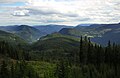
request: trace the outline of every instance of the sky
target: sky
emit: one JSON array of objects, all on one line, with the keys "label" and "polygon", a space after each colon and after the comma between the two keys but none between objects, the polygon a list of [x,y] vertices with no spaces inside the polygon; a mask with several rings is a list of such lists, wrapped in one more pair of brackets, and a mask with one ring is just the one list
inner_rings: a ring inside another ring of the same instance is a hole
[{"label": "sky", "polygon": [[0,26],[11,25],[17,25],[21,24],[32,25],[42,25],[51,24],[68,25],[75,25],[89,23],[116,23],[120,22],[120,0],[0,0]]}]

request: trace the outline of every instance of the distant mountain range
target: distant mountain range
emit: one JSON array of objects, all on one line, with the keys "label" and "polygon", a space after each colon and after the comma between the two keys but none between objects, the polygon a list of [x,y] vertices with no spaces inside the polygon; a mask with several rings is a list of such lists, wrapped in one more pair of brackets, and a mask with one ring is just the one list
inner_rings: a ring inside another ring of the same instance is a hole
[{"label": "distant mountain range", "polygon": [[49,34],[60,31],[62,28],[73,28],[73,26],[60,25],[42,25],[38,26],[34,26],[35,28],[41,31],[47,33],[45,34]]},{"label": "distant mountain range", "polygon": [[46,34],[33,27],[25,25],[21,25],[19,26],[15,26],[1,27],[0,29],[7,32],[12,33],[17,35],[23,39],[29,42],[33,42],[40,38],[40,37],[45,35]]},{"label": "distant mountain range", "polygon": [[50,34],[56,32],[57,32],[63,28],[72,28],[72,26],[58,25],[53,25],[39,26],[35,26],[21,25],[16,25],[12,26],[0,26],[0,30],[2,30],[10,33],[15,34],[28,42],[31,42],[29,43],[34,42],[38,40],[39,40],[39,38],[48,34]]},{"label": "distant mountain range", "polygon": [[64,28],[58,32],[64,35],[74,36],[75,37],[79,38],[81,36],[86,36],[91,37],[91,39],[92,41],[103,45],[107,44],[107,43],[110,39],[111,42],[120,43],[120,23],[118,24],[95,24],[88,26],[77,26],[73,28]]},{"label": "distant mountain range", "polygon": [[33,26],[23,25],[7,26],[0,26],[0,30],[5,31],[7,33],[11,33],[17,36],[30,43],[35,42],[40,39],[46,39],[54,37],[54,38],[57,37],[71,38],[75,40],[77,40],[81,37],[79,36],[86,36],[90,37],[92,41],[103,45],[106,45],[109,40],[112,42],[119,43],[120,43],[120,23],[116,24],[90,24],[92,25],[87,24],[81,25],[81,24],[74,27],[73,26],[57,25],[47,25]]}]

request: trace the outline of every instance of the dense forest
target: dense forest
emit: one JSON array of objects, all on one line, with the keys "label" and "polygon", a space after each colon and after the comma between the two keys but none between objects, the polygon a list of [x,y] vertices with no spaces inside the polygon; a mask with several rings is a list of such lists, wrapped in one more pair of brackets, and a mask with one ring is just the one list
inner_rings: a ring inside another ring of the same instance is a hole
[{"label": "dense forest", "polygon": [[[33,44],[32,44],[22,47],[24,46],[17,45],[15,46],[6,41],[0,41],[0,78],[120,78],[120,46],[114,43],[111,43],[109,40],[107,46],[102,46],[98,44],[91,42],[90,38],[85,37],[81,37],[79,42],[78,43],[75,41],[70,40],[63,44],[64,47],[56,47],[57,46],[61,46],[60,43],[54,42],[58,45],[53,46],[55,44],[50,44],[48,45],[56,48],[54,49],[45,50],[49,48],[48,47],[47,43],[49,43],[49,41],[48,40],[46,44],[42,43],[46,46],[41,45],[38,47],[33,46],[37,43]],[[66,46],[69,44],[74,45],[72,46]],[[66,39],[63,39],[63,41],[66,41]],[[72,42],[76,43],[78,44],[73,44]],[[56,39],[56,40],[60,41],[57,39]]]}]

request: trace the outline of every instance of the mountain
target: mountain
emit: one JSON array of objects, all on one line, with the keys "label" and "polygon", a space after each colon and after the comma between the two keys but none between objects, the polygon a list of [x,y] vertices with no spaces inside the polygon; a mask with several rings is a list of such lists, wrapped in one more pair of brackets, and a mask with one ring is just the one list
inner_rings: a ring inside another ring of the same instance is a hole
[{"label": "mountain", "polygon": [[[53,38],[42,40],[40,40],[35,43],[33,47],[39,50],[49,50],[49,49],[53,50],[57,49],[61,49],[61,48],[69,50],[70,48],[74,47],[74,48],[79,45],[79,42],[69,38],[59,37],[55,37],[57,38]],[[44,48],[43,49],[43,47],[44,47]],[[69,48],[66,48],[67,47]]]},{"label": "mountain", "polygon": [[38,26],[34,26],[35,28],[39,30],[48,34],[49,34],[60,31],[62,28],[73,28],[73,26],[69,26],[61,25],[42,25]]},{"label": "mountain", "polygon": [[7,31],[7,32],[11,31],[11,32],[16,29],[16,27],[19,25],[16,25],[12,26],[0,26],[0,30]]},{"label": "mountain", "polygon": [[119,44],[120,42],[120,24],[109,24],[111,25],[106,25],[101,27],[98,29],[96,29],[100,32],[102,30],[103,30],[105,31],[101,33],[104,33],[100,36],[102,37],[97,37],[92,39],[92,41],[96,42],[100,44],[104,44],[108,41],[110,40],[112,43],[116,43]]},{"label": "mountain", "polygon": [[6,31],[17,35],[25,40],[29,42],[33,42],[39,39],[40,37],[45,35],[46,34],[33,27],[25,25],[16,26],[18,25],[15,26],[1,27],[0,29]]},{"label": "mountain", "polygon": [[19,37],[14,34],[13,34],[3,31],[0,30],[0,41],[5,41],[11,44],[16,45],[23,45],[27,44],[26,41]]},{"label": "mountain", "polygon": [[43,25],[45,26],[41,25],[39,26],[35,26],[21,25],[15,25],[13,26],[0,26],[0,30],[1,30],[15,34],[27,41],[31,43],[31,42],[35,42],[36,41],[41,37],[46,35],[49,34],[56,32],[57,32],[63,28],[74,28],[72,26],[58,25]]},{"label": "mountain", "polygon": [[28,26],[24,25],[20,25],[22,26],[18,26],[14,32],[16,33],[14,34],[16,34],[25,40],[27,40],[29,42],[33,42],[37,40],[42,36],[45,34],[46,33],[44,33],[33,27]]},{"label": "mountain", "polygon": [[77,25],[76,27],[72,28],[64,28],[59,31],[59,33],[66,35],[68,35],[76,37],[84,36],[95,37],[100,35],[98,34],[100,34],[98,30],[96,30],[97,28],[100,29],[98,28],[102,26],[98,24],[94,24],[94,25],[87,26],[83,26]]},{"label": "mountain", "polygon": [[[47,39],[48,37],[48,36],[52,38],[52,36],[56,36],[57,35],[59,36],[74,37],[78,39],[81,36],[87,36],[92,38],[90,39],[94,42],[98,42],[97,43],[105,45],[107,42],[108,41],[110,40],[111,42],[120,43],[119,37],[120,31],[120,23],[118,24],[92,24],[89,26],[84,26],[88,24],[81,25],[81,24],[76,26],[76,27],[71,26],[59,25],[51,25],[31,26],[33,27],[26,25],[22,25],[18,26],[20,25],[10,26],[1,26],[0,29],[1,30],[15,34],[18,36],[31,43],[32,42],[34,42],[38,40],[42,37],[43,39],[43,36],[47,35]],[[56,35],[55,32],[58,32]]]},{"label": "mountain", "polygon": [[84,34],[84,33],[76,29],[72,28],[64,28],[62,29],[58,32],[64,35],[73,36],[74,37],[78,37],[82,34]]},{"label": "mountain", "polygon": [[92,41],[103,45],[108,44],[106,43],[110,40],[113,44],[113,42],[118,43],[120,43],[120,39],[119,41],[120,37],[120,34],[119,36],[120,32],[120,23],[118,24],[95,24],[88,26],[77,26],[73,28],[64,28],[59,31],[59,33],[64,34],[62,35],[67,35],[75,37],[86,36],[91,37],[91,39]]},{"label": "mountain", "polygon": [[[50,58],[54,59],[52,60],[58,59],[62,57],[66,57],[64,58],[70,57],[68,55],[72,54],[74,52],[78,52],[79,48],[79,41],[73,39],[68,37],[62,36],[62,35],[58,33],[53,33],[55,34],[48,35],[42,38],[38,41],[32,45],[32,50],[36,50],[37,52],[37,56],[34,57],[37,57],[45,59],[42,57]],[[35,53],[36,52],[32,53],[35,54]]]},{"label": "mountain", "polygon": [[64,38],[68,38],[76,41],[79,41],[79,38],[73,37],[74,36],[64,35],[57,32],[54,33],[50,34],[49,34],[40,38],[40,40],[45,40],[55,38],[62,38],[60,37]]}]

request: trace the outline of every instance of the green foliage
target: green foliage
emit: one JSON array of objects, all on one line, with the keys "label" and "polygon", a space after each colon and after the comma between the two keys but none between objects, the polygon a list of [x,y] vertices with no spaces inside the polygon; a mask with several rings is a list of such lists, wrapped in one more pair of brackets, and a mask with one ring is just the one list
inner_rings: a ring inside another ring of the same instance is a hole
[{"label": "green foliage", "polygon": [[[79,42],[72,39],[61,37],[58,38],[57,36],[56,38],[52,38],[43,40],[39,40],[39,41],[32,45],[32,47],[34,51],[32,51],[32,56],[33,54],[34,56],[36,52],[37,56],[36,57],[38,57],[42,60],[46,61],[50,61],[50,59],[53,63],[54,60],[59,60],[62,56],[65,60],[66,59],[70,57],[71,58],[72,57],[73,58],[72,54],[74,54],[74,52],[77,53],[79,49]],[[32,57],[34,58],[36,56]]]},{"label": "green foliage", "polygon": [[1,54],[7,57],[11,57],[13,59],[18,59],[16,60],[24,59],[28,59],[29,61],[29,58],[28,53],[23,51],[23,48],[22,50],[20,46],[12,46],[14,45],[7,43],[9,42],[3,41],[1,41],[0,44],[0,56]]},{"label": "green foliage", "polygon": [[[21,46],[11,46],[14,45],[6,41],[0,41],[0,56],[4,56],[7,58],[4,58],[0,59],[0,78],[119,78],[120,76],[120,46],[115,44],[111,44],[110,40],[108,43],[108,46],[104,47],[100,46],[102,45],[93,44],[90,40],[90,38],[85,37],[81,37],[80,42],[71,38],[66,37],[62,36],[53,35],[51,38],[51,36],[44,38],[43,38],[37,42],[31,45],[30,49],[25,49],[28,47],[21,48]],[[6,61],[3,60],[6,59],[10,59]],[[12,63],[11,61],[12,59]]]},{"label": "green foliage", "polygon": [[45,40],[55,38],[62,38],[60,37],[64,38],[67,38],[72,39],[76,41],[79,41],[79,38],[74,37],[66,35],[65,35],[58,33],[51,33],[53,34],[48,34],[48,35],[40,38],[40,40]]},{"label": "green foliage", "polygon": [[54,71],[56,67],[56,65],[52,63],[45,62],[35,61],[32,61],[28,62],[29,65],[33,67],[34,70],[38,73],[40,78],[54,78]]},{"label": "green foliage", "polygon": [[1,64],[0,74],[0,78],[39,78],[38,74],[33,70],[33,68],[24,61],[19,61],[12,63],[14,62],[7,63],[9,62],[3,61],[2,66]]}]

